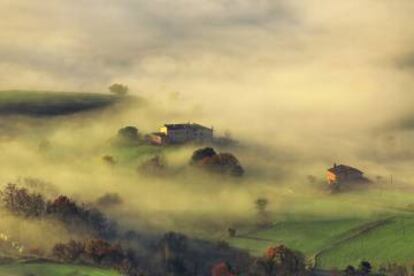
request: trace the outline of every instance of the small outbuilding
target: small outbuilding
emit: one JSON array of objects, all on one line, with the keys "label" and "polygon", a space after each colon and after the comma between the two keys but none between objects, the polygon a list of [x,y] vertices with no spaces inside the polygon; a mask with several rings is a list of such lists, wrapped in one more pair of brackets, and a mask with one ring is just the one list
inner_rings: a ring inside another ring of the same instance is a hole
[{"label": "small outbuilding", "polygon": [[329,184],[331,185],[348,183],[357,182],[365,182],[365,179],[363,175],[363,172],[353,167],[341,164],[340,165],[334,164],[333,167],[328,169],[327,174],[327,179]]}]

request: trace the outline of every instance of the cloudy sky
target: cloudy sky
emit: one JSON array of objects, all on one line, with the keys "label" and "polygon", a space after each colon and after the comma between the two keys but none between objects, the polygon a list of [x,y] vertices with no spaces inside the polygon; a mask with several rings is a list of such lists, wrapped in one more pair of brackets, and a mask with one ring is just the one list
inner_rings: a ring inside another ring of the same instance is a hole
[{"label": "cloudy sky", "polygon": [[178,91],[184,95],[222,102],[235,102],[238,109],[254,106],[263,110],[315,110],[315,106],[333,114],[347,114],[345,110],[353,109],[358,116],[365,110],[379,110],[387,114],[399,110],[409,110],[413,101],[414,45],[413,0],[254,0],[76,0],[50,0],[44,1],[22,0],[0,0],[0,89],[40,89],[92,91],[105,91],[109,83],[117,81],[127,83],[133,92],[148,95],[168,93]]}]

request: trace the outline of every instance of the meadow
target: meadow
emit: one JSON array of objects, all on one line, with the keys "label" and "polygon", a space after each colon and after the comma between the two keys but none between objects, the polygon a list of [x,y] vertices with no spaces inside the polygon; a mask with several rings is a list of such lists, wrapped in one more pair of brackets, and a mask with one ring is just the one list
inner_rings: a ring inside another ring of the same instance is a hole
[{"label": "meadow", "polygon": [[51,116],[62,115],[97,109],[108,106],[119,100],[117,97],[110,95],[91,93],[61,92],[59,93],[47,91],[35,91],[13,90],[7,91],[0,91],[0,114],[5,115],[18,115],[41,116]]},{"label": "meadow", "polygon": [[17,276],[24,276],[28,275],[39,276],[49,275],[58,276],[66,276],[70,275],[77,276],[117,276],[121,275],[118,272],[111,270],[79,265],[71,265],[48,263],[15,263],[13,264],[0,265],[0,275]]},{"label": "meadow", "polygon": [[317,269],[343,269],[348,265],[358,266],[361,261],[366,260],[370,261],[375,268],[392,263],[412,264],[412,249],[414,245],[414,239],[412,234],[414,230],[413,216],[395,216],[388,219],[367,220],[357,219],[342,219],[319,221],[290,221],[275,224],[267,229],[254,231],[246,234],[242,234],[228,240],[231,245],[248,250],[252,254],[260,256],[269,247],[275,244],[284,244],[291,248],[304,253],[310,263],[314,264]]},{"label": "meadow", "polygon": [[[360,162],[364,167],[369,169],[368,176],[375,181],[367,187],[340,194],[327,193],[324,177],[325,170],[329,163],[324,151],[312,151],[307,148],[289,150],[273,145],[257,146],[258,141],[242,137],[240,146],[219,149],[234,153],[241,161],[246,170],[245,177],[235,180],[191,171],[187,165],[195,146],[161,147],[140,143],[129,145],[117,145],[113,143],[119,128],[129,125],[136,125],[140,130],[140,134],[157,129],[159,125],[168,120],[173,112],[162,107],[144,106],[117,110],[114,104],[120,99],[110,95],[97,94],[6,91],[0,93],[0,112],[4,115],[21,115],[17,117],[4,116],[3,120],[2,137],[14,133],[11,138],[0,140],[0,146],[4,154],[0,160],[0,165],[6,170],[0,177],[2,184],[28,177],[44,180],[50,194],[63,193],[89,204],[94,204],[98,198],[106,193],[117,193],[122,199],[122,204],[106,209],[105,213],[115,218],[123,228],[158,233],[171,230],[215,242],[224,240],[232,246],[246,250],[256,256],[260,256],[268,247],[283,244],[306,255],[307,260],[320,269],[344,268],[349,264],[357,265],[361,260],[369,260],[375,267],[390,262],[411,263],[414,245],[414,222],[410,207],[414,199],[411,193],[409,159],[404,159],[380,150],[373,155],[349,157],[353,151],[358,153],[359,146],[343,153],[352,162]],[[48,264],[0,265],[0,272],[9,271],[20,273],[33,270],[40,275],[64,275],[81,271],[82,275],[117,275],[90,268]],[[166,159],[170,173],[162,177],[144,175],[136,171],[139,164],[157,155],[161,155]],[[266,197],[269,201],[268,211],[271,215],[271,225],[265,227],[257,226],[257,213],[253,202],[259,197]],[[33,233],[27,234],[22,226],[18,226],[17,238],[49,249],[51,245],[35,239]],[[117,162],[112,167],[102,161],[104,155],[112,155]],[[237,235],[231,238],[226,234],[229,226],[237,228]],[[391,183],[387,178],[390,172],[401,172]],[[69,238],[71,233],[60,233],[63,240]],[[49,142],[47,148],[38,148],[43,141]],[[314,175],[316,180],[308,181],[309,174]],[[102,113],[82,112],[87,110],[96,110]],[[5,231],[12,230],[3,225],[0,230]],[[379,174],[384,176],[381,181],[377,180]],[[334,146],[327,144],[328,149],[333,150]],[[190,116],[182,113],[179,118]],[[396,160],[401,167],[396,166]]]}]

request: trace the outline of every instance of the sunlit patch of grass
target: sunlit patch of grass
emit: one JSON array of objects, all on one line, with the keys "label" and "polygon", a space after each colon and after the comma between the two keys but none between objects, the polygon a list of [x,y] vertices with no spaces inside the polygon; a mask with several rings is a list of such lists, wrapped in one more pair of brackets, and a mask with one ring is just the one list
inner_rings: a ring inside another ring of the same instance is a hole
[{"label": "sunlit patch of grass", "polygon": [[340,244],[322,254],[319,260],[319,267],[334,267],[343,268],[350,264],[356,265],[362,260],[370,261],[373,265],[377,267],[382,264],[397,262],[397,263],[408,264],[413,261],[414,251],[414,216],[400,216],[394,218],[391,223],[386,224],[371,231],[358,236],[351,240]]},{"label": "sunlit patch of grass", "polygon": [[357,218],[345,218],[343,219],[321,220],[313,220],[305,219],[302,221],[294,219],[290,221],[286,221],[275,224],[269,228],[241,235],[235,238],[229,240],[230,244],[234,246],[246,249],[256,255],[261,255],[270,246],[278,244],[284,244],[293,249],[298,250],[307,255],[312,255],[327,246],[339,236],[354,228],[367,222],[367,219]]},{"label": "sunlit patch of grass", "polygon": [[68,265],[47,263],[25,264],[14,264],[0,265],[0,275],[19,276],[31,275],[48,276],[65,276],[69,275],[84,276],[117,276],[121,274],[113,270],[97,268],[96,267],[76,265]]}]

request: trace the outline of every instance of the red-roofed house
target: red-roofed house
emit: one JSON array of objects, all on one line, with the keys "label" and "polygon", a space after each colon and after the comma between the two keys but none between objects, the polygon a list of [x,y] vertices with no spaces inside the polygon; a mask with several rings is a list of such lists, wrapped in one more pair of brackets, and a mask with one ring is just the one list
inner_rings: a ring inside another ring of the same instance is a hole
[{"label": "red-roofed house", "polygon": [[362,181],[364,180],[363,173],[363,172],[357,169],[343,164],[339,165],[334,164],[334,166],[327,171],[327,179],[329,184],[340,184],[348,182],[355,182]]}]

